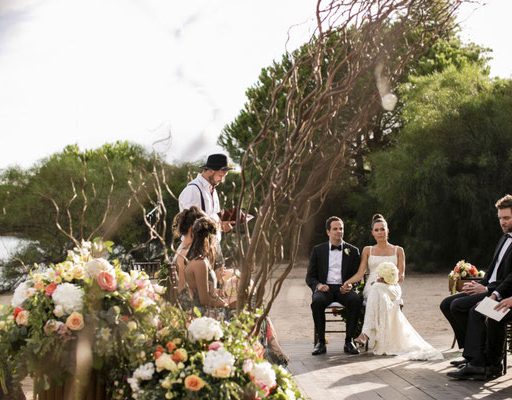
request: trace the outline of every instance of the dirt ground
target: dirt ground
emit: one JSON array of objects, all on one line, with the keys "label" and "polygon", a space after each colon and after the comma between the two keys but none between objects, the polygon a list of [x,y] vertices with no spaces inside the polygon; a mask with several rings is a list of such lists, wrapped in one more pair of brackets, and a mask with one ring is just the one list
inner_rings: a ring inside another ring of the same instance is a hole
[{"label": "dirt ground", "polygon": [[[434,346],[445,348],[450,346],[453,339],[453,331],[439,309],[439,305],[443,298],[449,295],[447,273],[423,274],[408,272],[402,286],[404,303],[403,312],[417,331]],[[270,313],[279,335],[279,340],[284,343],[297,340],[312,339],[313,331],[313,322],[310,308],[311,292],[305,283],[306,268],[297,268],[291,273],[283,287]],[[289,309],[291,304],[295,304],[294,310]]]}]

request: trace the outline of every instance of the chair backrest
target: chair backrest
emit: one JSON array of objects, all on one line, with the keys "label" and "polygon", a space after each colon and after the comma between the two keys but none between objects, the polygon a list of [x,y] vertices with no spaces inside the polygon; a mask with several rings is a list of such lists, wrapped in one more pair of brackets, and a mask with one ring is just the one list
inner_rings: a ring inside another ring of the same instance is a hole
[{"label": "chair backrest", "polygon": [[160,267],[160,262],[158,261],[148,261],[140,262],[134,261],[132,264],[132,268],[135,270],[142,271],[146,272],[150,279],[154,279],[155,278],[155,274],[159,271]]}]

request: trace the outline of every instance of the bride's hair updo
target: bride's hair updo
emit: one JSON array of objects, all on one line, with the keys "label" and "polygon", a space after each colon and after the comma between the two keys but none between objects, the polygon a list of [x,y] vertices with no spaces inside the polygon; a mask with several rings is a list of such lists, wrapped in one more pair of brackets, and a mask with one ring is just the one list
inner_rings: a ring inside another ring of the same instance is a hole
[{"label": "bride's hair updo", "polygon": [[374,214],[372,218],[371,227],[372,230],[375,224],[376,223],[383,223],[387,228],[387,222],[384,217],[380,214]]}]

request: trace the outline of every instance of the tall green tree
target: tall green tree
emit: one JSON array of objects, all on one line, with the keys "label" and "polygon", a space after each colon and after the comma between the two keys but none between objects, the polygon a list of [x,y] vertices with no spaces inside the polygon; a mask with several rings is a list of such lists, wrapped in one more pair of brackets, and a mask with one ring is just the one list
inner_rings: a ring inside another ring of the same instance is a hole
[{"label": "tall green tree", "polygon": [[452,65],[440,73],[413,78],[402,89],[404,125],[396,139],[397,143],[392,149],[375,154],[372,158],[374,169],[373,180],[371,185],[373,196],[378,199],[389,213],[394,226],[407,228],[402,232],[403,243],[408,251],[409,258],[422,270],[442,269],[447,270],[459,259],[465,258],[484,268],[490,258],[493,245],[499,233],[494,206],[496,200],[510,190],[512,182],[512,154],[510,147],[512,136],[512,117],[509,111],[512,106],[512,85],[511,81],[491,80],[478,65],[468,65],[458,69]]},{"label": "tall green tree", "polygon": [[[368,190],[368,184],[372,171],[371,160],[368,156],[373,152],[386,149],[396,143],[396,134],[402,126],[401,112],[403,102],[401,99],[393,112],[382,110],[370,116],[371,120],[357,135],[352,135],[347,142],[345,149],[347,155],[344,165],[335,176],[336,183],[326,196],[323,207],[312,227],[305,230],[303,235],[304,249],[309,249],[312,242],[321,241],[325,234],[321,222],[327,215],[341,215],[345,218],[348,239],[362,244],[368,241],[368,222],[373,213],[380,210],[378,199],[373,198]],[[234,121],[225,127],[219,139],[219,144],[223,146],[235,160],[239,161],[252,141],[263,128],[266,122],[265,116],[272,107],[272,99],[275,103],[273,112],[277,114],[269,128],[277,132],[287,131],[286,117],[287,97],[291,94],[287,88],[276,93],[276,89],[282,82],[294,61],[304,56],[316,44],[312,42],[306,44],[293,53],[285,53],[280,60],[261,70],[258,82],[246,91],[247,102]],[[485,75],[489,72],[486,54],[487,50],[474,44],[463,45],[455,33],[455,26],[448,33],[447,38],[435,41],[417,61],[408,65],[402,76],[393,83],[397,85],[405,83],[413,76],[427,75],[444,70],[448,67],[463,68],[468,65],[477,65]],[[340,109],[333,118],[332,130],[334,134],[343,134],[353,115],[360,112],[362,103],[369,102],[377,93],[377,86],[373,71],[368,71],[360,80],[349,104]],[[324,70],[328,69],[329,64],[334,64],[358,39],[355,31],[351,31],[351,35],[345,35],[346,40],[336,41],[337,35],[331,37],[332,49],[325,55]],[[300,64],[297,79],[306,97],[315,87],[310,64]],[[260,180],[259,171],[251,171],[247,174],[249,180]],[[412,31],[407,33],[413,41],[418,32]],[[339,80],[346,72],[342,69],[336,72]],[[258,145],[264,149],[267,143],[263,142]],[[286,135],[280,135],[283,142],[283,149]],[[408,49],[404,43],[403,53]]]}]

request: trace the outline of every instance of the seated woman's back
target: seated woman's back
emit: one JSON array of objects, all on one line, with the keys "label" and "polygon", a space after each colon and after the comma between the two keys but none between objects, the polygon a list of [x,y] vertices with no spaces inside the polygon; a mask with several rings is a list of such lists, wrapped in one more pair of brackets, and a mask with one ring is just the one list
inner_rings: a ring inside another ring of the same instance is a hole
[{"label": "seated woman's back", "polygon": [[216,277],[208,259],[202,258],[197,258],[189,262],[185,271],[185,280],[193,295],[193,299],[196,306],[215,307],[226,307],[228,303],[217,294],[216,285]]}]

